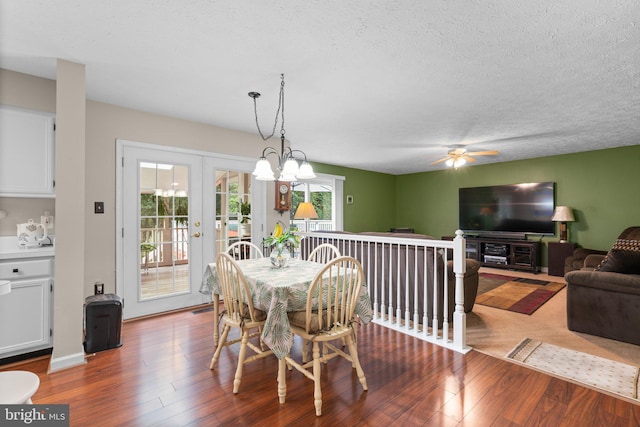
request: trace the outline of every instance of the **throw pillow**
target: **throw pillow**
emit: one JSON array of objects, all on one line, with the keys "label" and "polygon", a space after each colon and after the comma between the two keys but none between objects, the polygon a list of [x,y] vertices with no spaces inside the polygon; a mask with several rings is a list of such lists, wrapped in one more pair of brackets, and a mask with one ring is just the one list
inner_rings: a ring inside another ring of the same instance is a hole
[{"label": "throw pillow", "polygon": [[614,245],[603,260],[601,264],[595,269],[598,271],[602,271],[615,272],[627,274],[640,274],[640,240],[617,239]]}]

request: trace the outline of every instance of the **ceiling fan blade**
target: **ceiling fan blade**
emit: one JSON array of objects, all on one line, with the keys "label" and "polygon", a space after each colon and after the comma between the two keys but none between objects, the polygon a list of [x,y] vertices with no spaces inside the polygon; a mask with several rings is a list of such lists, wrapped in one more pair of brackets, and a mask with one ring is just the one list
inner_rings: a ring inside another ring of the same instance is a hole
[{"label": "ceiling fan blade", "polygon": [[447,157],[437,160],[431,163],[431,165],[435,165],[448,160],[451,158],[448,155]]},{"label": "ceiling fan blade", "polygon": [[475,158],[467,156],[464,156],[464,160],[465,159],[467,163],[472,163],[478,161]]},{"label": "ceiling fan blade", "polygon": [[477,156],[482,155],[495,155],[499,154],[499,151],[495,150],[487,150],[489,151],[485,151],[469,152],[465,154],[469,155],[473,155]]}]

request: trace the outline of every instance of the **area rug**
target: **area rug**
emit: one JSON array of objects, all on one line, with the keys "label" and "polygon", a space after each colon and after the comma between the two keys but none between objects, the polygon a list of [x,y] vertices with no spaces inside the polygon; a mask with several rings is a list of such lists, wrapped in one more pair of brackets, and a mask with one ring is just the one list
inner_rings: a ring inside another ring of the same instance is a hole
[{"label": "area rug", "polygon": [[542,280],[515,277],[488,273],[480,273],[478,293],[475,303],[514,312],[530,315],[556,294],[559,291],[565,287],[565,283],[559,283]]},{"label": "area rug", "polygon": [[640,371],[638,367],[622,363],[530,339],[526,337],[509,353],[505,357],[548,374],[572,381],[595,389],[638,401],[638,379]]}]

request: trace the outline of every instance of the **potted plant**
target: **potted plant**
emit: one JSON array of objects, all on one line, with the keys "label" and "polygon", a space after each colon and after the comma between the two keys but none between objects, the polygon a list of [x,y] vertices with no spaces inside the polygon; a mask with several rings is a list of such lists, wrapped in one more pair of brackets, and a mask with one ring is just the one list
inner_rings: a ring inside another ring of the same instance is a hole
[{"label": "potted plant", "polygon": [[144,270],[148,272],[148,263],[149,253],[155,250],[156,250],[156,245],[146,242],[144,242],[140,244],[140,252],[141,256],[144,260]]},{"label": "potted plant", "polygon": [[297,248],[300,243],[300,237],[296,235],[291,231],[287,229],[284,229],[282,224],[279,220],[276,224],[272,235],[263,239],[262,243],[272,248],[271,255],[270,254],[271,264],[276,268],[285,268],[291,255],[291,249]]},{"label": "potted plant", "polygon": [[251,234],[250,213],[251,215],[251,204],[248,202],[244,202],[240,201],[239,205],[241,216],[241,228],[243,236],[250,236]]}]

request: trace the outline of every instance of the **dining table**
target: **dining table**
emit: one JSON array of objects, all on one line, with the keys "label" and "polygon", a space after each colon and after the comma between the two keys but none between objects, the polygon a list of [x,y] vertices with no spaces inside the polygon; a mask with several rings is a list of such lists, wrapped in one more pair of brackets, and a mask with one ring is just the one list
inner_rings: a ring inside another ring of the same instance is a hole
[{"label": "dining table", "polygon": [[[276,268],[272,266],[270,259],[266,258],[236,260],[237,264],[244,275],[247,281],[254,307],[267,313],[266,321],[261,334],[261,339],[273,352],[279,359],[283,359],[291,350],[294,340],[294,336],[289,323],[287,312],[296,311],[302,311],[306,309],[308,290],[314,278],[324,268],[325,264],[294,258],[290,259],[286,267],[282,268]],[[204,271],[200,292],[212,295],[214,314],[214,343],[217,344],[218,336],[219,300],[222,292],[217,273],[216,263],[209,263]],[[364,324],[370,322],[373,317],[371,300],[367,288],[363,284],[357,303],[355,312]]]}]

